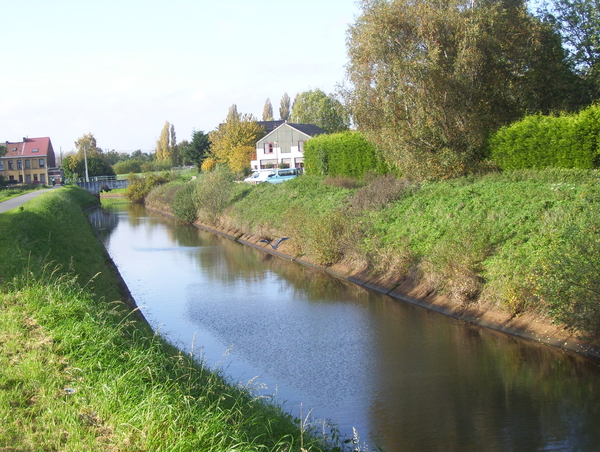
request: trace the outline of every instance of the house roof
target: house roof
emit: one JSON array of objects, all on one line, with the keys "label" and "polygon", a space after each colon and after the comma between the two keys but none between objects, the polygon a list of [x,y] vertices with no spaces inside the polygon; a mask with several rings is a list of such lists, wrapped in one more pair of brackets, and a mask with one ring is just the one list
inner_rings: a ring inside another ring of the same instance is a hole
[{"label": "house roof", "polygon": [[47,156],[53,153],[52,145],[49,137],[44,137],[40,138],[24,138],[24,141],[16,142],[5,142],[3,145],[7,147],[7,152],[5,158],[26,157]]},{"label": "house roof", "polygon": [[265,133],[268,134],[281,125],[286,122],[283,120],[274,120],[272,121],[257,121],[257,123],[265,129]]},{"label": "house roof", "polygon": [[314,136],[327,133],[325,130],[315,125],[310,124],[294,123],[286,123],[290,126],[301,132],[306,134],[310,136]]},{"label": "house roof", "polygon": [[301,133],[310,137],[313,137],[317,135],[327,133],[325,130],[317,126],[311,124],[307,124],[293,123],[284,122],[263,137],[259,141],[259,142],[263,141],[280,129],[280,128],[288,126],[300,132]]}]

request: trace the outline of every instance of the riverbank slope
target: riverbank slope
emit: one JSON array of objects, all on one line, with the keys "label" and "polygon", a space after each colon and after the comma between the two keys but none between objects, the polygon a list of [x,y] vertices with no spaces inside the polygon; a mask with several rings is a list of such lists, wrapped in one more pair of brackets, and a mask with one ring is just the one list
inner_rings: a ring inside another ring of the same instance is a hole
[{"label": "riverbank slope", "polygon": [[[593,292],[599,279],[595,270],[600,249],[599,211],[600,201],[599,175],[596,171],[556,170],[524,171],[465,178],[451,181],[417,184],[387,176],[360,183],[355,181],[304,176],[277,186],[236,184],[225,174],[203,174],[194,182],[169,184],[154,191],[146,200],[147,206],[226,235],[231,238],[319,268],[362,285],[461,319],[512,334],[594,356],[599,356],[598,341],[600,310]],[[260,240],[272,240],[290,236],[276,251]]]},{"label": "riverbank slope", "polygon": [[0,359],[0,450],[15,450],[206,451],[241,450],[328,450],[317,438],[308,434],[307,428],[277,407],[256,399],[244,389],[228,383],[217,373],[208,370],[187,355],[178,351],[155,333],[127,302],[127,293],[106,252],[96,236],[82,209],[97,205],[97,199],[78,187],[65,187],[45,193],[16,209],[0,214]]}]

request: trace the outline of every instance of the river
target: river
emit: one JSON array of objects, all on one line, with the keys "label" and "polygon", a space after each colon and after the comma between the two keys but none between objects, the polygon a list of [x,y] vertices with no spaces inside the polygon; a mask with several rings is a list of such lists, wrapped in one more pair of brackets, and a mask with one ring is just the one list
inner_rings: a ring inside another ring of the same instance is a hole
[{"label": "river", "polygon": [[389,297],[202,230],[135,205],[124,203],[94,211],[90,217],[135,299],[151,325],[173,343],[222,372],[229,380],[275,400],[290,412],[316,425],[328,424],[348,438],[356,431],[364,448],[371,450],[377,445],[388,451],[600,451],[600,362],[468,324]]}]

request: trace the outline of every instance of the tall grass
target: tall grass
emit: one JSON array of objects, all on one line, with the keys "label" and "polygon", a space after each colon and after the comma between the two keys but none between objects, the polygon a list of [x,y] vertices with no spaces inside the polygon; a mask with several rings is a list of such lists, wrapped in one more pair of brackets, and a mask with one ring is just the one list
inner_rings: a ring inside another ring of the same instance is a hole
[{"label": "tall grass", "polygon": [[199,362],[169,345],[123,303],[117,277],[106,265],[106,254],[80,209],[98,201],[83,190],[74,187],[52,191],[26,204],[23,209],[0,214],[0,254],[7,257],[0,261],[1,286],[0,301],[0,450],[119,451],[149,450],[156,451],[270,451],[327,449],[324,442],[279,407],[256,398],[245,388],[230,384],[216,371],[209,371]]}]

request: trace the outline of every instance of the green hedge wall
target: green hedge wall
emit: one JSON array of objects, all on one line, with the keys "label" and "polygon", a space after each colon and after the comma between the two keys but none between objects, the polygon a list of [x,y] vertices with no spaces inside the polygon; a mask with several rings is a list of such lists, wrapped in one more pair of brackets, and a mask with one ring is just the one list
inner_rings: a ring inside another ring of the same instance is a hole
[{"label": "green hedge wall", "polygon": [[566,114],[559,116],[547,116],[539,115],[529,116],[520,121],[500,129],[489,140],[490,157],[503,169],[507,170],[518,169],[554,167],[589,169],[598,168],[600,164],[600,105],[594,105],[576,114]]},{"label": "green hedge wall", "polygon": [[386,172],[386,165],[377,155],[375,147],[358,132],[347,131],[339,133],[318,136],[309,140],[305,146],[304,161],[307,174],[319,175],[342,176],[360,178],[367,172],[372,171],[382,174]]}]

